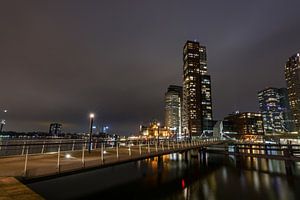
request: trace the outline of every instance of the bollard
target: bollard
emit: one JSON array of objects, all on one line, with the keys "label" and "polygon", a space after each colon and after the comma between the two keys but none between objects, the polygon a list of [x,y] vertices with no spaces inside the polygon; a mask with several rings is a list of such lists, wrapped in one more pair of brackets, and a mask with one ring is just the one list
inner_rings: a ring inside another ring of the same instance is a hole
[{"label": "bollard", "polygon": [[162,151],[164,151],[164,142],[162,142]]},{"label": "bollard", "polygon": [[170,150],[170,141],[168,141],[168,150]]},{"label": "bollard", "polygon": [[175,142],[173,142],[173,151],[175,148]]},{"label": "bollard", "polygon": [[148,140],[148,152],[150,155],[151,150],[150,152],[150,144]]},{"label": "bollard", "polygon": [[158,152],[158,148],[157,141],[155,144],[156,152]]},{"label": "bollard", "polygon": [[29,146],[27,146],[25,158],[24,171],[24,175],[26,178],[27,174],[27,170],[28,158]]},{"label": "bollard", "polygon": [[129,143],[129,156],[131,156],[131,147]]}]

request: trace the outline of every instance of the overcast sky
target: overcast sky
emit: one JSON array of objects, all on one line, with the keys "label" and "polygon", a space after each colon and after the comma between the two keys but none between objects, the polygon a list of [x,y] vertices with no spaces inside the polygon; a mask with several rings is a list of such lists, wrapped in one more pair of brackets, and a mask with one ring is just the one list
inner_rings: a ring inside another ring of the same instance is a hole
[{"label": "overcast sky", "polygon": [[107,125],[120,134],[130,134],[136,132],[140,123],[147,123],[152,119],[157,119],[163,122],[164,116],[164,94],[169,84],[182,84],[182,49],[186,40],[197,40],[207,47],[208,69],[212,79],[213,107],[214,119],[219,119],[236,110],[245,111],[258,111],[257,91],[269,86],[278,87],[285,87],[284,74],[284,65],[287,59],[300,50],[300,0],[212,0],[208,1],[192,0],[153,0],[149,1],[133,0],[86,0],[82,1],[68,0],[44,1],[38,0],[0,0],[0,109],[8,109],[8,113],[0,112],[0,118],[5,118],[7,122],[4,130],[27,131],[48,131],[49,123],[57,121],[63,123],[64,131],[79,132],[88,130],[88,112],[95,112],[97,125]]}]

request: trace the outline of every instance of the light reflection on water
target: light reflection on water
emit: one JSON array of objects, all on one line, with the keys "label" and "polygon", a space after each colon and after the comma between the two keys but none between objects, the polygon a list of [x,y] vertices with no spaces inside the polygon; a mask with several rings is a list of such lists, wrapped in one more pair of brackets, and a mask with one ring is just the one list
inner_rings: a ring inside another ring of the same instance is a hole
[{"label": "light reflection on water", "polygon": [[[63,178],[42,183],[36,183],[29,186],[38,192],[47,199],[73,199],[76,197],[82,199],[116,199],[170,199],[178,200],[185,199],[207,199],[211,200],[222,199],[270,199],[279,200],[300,199],[300,177],[299,179],[300,164],[296,163],[293,170],[295,175],[288,177],[285,171],[285,162],[281,161],[252,158],[238,159],[233,156],[223,157],[225,156],[208,155],[205,160],[199,160],[197,153],[192,156],[191,154],[172,154],[158,158],[148,159],[134,163],[130,163],[106,169],[105,173],[100,170],[96,170],[85,177],[93,182],[98,181],[98,186],[92,190],[88,184],[82,187],[82,191],[70,188],[73,196],[55,196],[54,191],[62,189],[68,193],[68,189],[64,185],[77,184],[77,179],[75,174],[67,183]],[[127,173],[119,183],[115,183],[114,177],[118,177],[117,173]],[[110,183],[109,187],[100,186],[102,182]],[[51,187],[53,191],[48,191]]]}]

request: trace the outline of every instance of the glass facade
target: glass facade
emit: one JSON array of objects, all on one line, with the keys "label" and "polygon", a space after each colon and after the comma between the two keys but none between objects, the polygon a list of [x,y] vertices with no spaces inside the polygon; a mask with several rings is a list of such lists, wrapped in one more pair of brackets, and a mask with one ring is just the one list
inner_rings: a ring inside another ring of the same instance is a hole
[{"label": "glass facade", "polygon": [[212,133],[212,111],[211,88],[211,82],[210,77],[207,73],[207,62],[206,47],[199,44],[199,42],[191,41],[187,41],[184,47],[183,52],[183,118],[183,131],[185,135],[198,136],[208,133]]},{"label": "glass facade", "polygon": [[170,85],[166,93],[165,94],[165,126],[173,133],[177,135],[175,136],[181,138],[182,136],[181,114],[182,104],[182,87],[180,86]]},{"label": "glass facade", "polygon": [[300,54],[298,53],[289,58],[285,66],[285,78],[286,80],[288,93],[289,103],[291,110],[292,118],[295,130],[294,131],[300,132]]}]

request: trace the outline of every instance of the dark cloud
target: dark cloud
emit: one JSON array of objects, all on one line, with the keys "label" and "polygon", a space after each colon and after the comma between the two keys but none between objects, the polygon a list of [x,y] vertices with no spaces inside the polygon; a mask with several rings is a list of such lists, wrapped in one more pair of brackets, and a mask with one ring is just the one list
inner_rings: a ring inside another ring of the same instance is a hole
[{"label": "dark cloud", "polygon": [[126,135],[137,130],[139,124],[155,118],[163,121],[163,106],[164,92],[169,84],[182,84],[182,47],[187,39],[196,39],[208,47],[208,68],[212,77],[214,113],[215,118],[219,119],[236,109],[254,111],[258,110],[256,92],[268,86],[280,87],[285,86],[283,70],[286,59],[299,50],[300,38],[299,1],[266,0],[248,1],[231,0],[227,1],[141,1],[136,0],[126,1],[70,1],[9,0],[0,2],[0,65],[1,69],[0,88],[0,108],[8,108],[6,129],[19,131],[36,130],[47,130],[51,121],[62,121],[66,131],[83,131],[87,130],[88,112],[93,111],[97,114],[97,124],[107,124],[114,130]]}]

